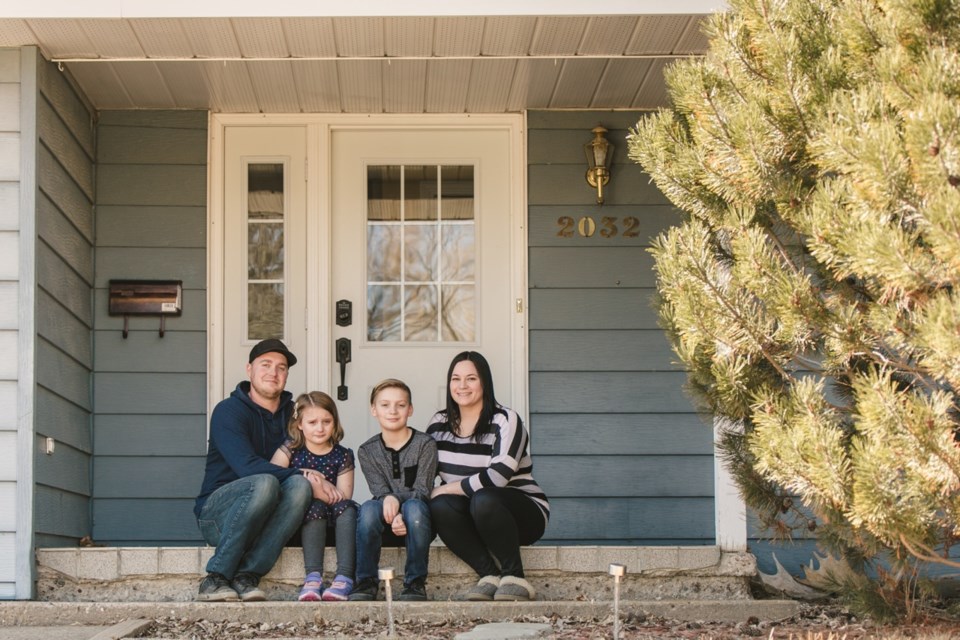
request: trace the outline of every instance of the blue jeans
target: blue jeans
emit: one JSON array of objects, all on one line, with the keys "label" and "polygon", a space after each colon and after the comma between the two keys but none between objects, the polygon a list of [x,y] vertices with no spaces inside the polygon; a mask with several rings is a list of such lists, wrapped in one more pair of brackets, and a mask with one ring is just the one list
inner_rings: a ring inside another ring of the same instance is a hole
[{"label": "blue jeans", "polygon": [[205,541],[217,549],[206,565],[207,573],[219,573],[232,580],[238,573],[250,573],[262,577],[273,567],[285,544],[300,525],[312,498],[312,490],[309,481],[300,474],[293,475],[282,482],[270,474],[258,474],[236,480],[217,489],[207,499],[198,518],[198,524]]},{"label": "blue jeans", "polygon": [[400,510],[407,528],[407,535],[402,537],[395,535],[388,524],[384,521],[382,501],[370,500],[361,505],[357,526],[357,582],[370,578],[377,580],[382,546],[404,546],[406,550],[406,562],[404,580],[405,585],[418,578],[425,580],[428,572],[429,546],[434,537],[431,525],[430,509],[428,504],[418,499],[409,499],[402,504]]}]

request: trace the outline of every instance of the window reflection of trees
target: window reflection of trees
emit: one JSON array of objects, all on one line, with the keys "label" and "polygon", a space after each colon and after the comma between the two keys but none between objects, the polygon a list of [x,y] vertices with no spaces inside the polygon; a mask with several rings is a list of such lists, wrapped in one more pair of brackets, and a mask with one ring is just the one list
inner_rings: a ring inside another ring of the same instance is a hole
[{"label": "window reflection of trees", "polygon": [[247,335],[250,340],[284,337],[284,281],[285,277],[284,260],[284,218],[285,210],[284,187],[284,163],[250,163],[247,168]]},{"label": "window reflection of trees", "polygon": [[268,338],[275,338],[282,339],[284,335],[284,300],[282,283],[257,283],[248,285],[248,298],[247,302],[248,314],[248,340],[260,340]]},{"label": "window reflection of trees", "polygon": [[459,342],[475,340],[475,255],[473,166],[410,166],[368,166],[367,299],[368,339],[372,341]]}]

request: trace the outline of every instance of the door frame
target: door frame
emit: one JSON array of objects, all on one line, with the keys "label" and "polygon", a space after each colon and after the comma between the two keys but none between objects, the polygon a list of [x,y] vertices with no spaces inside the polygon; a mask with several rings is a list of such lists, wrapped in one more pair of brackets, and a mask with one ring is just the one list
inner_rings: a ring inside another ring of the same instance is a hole
[{"label": "door frame", "polygon": [[331,239],[332,219],[331,173],[333,132],[337,130],[495,129],[507,131],[509,136],[510,268],[511,299],[513,304],[510,332],[511,406],[528,423],[528,347],[527,230],[525,114],[460,115],[452,114],[275,114],[211,114],[209,119],[208,154],[207,262],[207,428],[213,409],[243,376],[242,372],[224,371],[224,229],[224,152],[225,128],[232,126],[305,126],[307,138],[306,233],[316,250],[307,252],[306,279],[308,295],[317,295],[314,304],[308,304],[304,314],[307,328],[307,355],[301,356],[299,365],[306,368],[305,388],[327,390],[335,388],[335,382],[329,378],[332,355],[333,304],[322,305],[318,302],[330,298],[332,289]]}]

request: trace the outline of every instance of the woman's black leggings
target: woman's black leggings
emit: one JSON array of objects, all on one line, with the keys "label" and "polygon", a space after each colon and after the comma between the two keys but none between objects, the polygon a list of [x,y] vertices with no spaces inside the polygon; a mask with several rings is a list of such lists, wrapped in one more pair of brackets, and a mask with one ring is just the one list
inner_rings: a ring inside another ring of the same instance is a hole
[{"label": "woman's black leggings", "polygon": [[518,490],[494,487],[481,489],[470,498],[449,494],[437,496],[430,502],[432,526],[446,546],[465,562],[480,576],[494,575],[524,577],[519,546],[532,544],[543,536],[546,523],[542,512],[535,502]]}]

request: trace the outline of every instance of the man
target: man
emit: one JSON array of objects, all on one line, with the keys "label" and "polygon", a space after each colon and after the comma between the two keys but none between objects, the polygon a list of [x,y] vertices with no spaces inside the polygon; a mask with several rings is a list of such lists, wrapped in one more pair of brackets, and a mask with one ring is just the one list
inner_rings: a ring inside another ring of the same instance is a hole
[{"label": "man", "polygon": [[260,578],[272,568],[286,543],[300,525],[313,494],[312,483],[300,471],[271,464],[269,459],[286,437],[286,429],[293,407],[291,394],[285,390],[288,371],[298,360],[279,339],[266,339],[252,347],[246,369],[249,379],[240,383],[228,398],[218,403],[212,415],[204,481],[194,509],[203,538],[216,549],[206,566],[207,575],[200,584],[198,599],[202,601],[261,601],[267,599],[259,586]]}]

